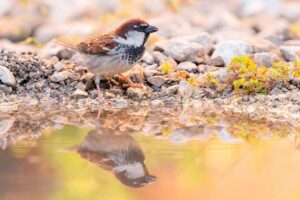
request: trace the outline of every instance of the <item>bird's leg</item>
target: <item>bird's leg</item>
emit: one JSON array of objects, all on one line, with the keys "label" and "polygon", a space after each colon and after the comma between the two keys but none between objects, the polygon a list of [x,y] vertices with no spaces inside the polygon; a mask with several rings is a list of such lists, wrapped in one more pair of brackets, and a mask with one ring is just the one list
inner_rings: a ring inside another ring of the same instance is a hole
[{"label": "bird's leg", "polygon": [[100,87],[100,76],[98,75],[96,75],[95,80],[95,82],[97,90],[98,99],[99,103],[103,100],[103,95],[101,94]]},{"label": "bird's leg", "polygon": [[138,88],[143,88],[143,84],[141,83],[134,83],[129,79],[127,77],[120,73],[120,74],[117,75],[126,82],[127,82],[129,87]]}]

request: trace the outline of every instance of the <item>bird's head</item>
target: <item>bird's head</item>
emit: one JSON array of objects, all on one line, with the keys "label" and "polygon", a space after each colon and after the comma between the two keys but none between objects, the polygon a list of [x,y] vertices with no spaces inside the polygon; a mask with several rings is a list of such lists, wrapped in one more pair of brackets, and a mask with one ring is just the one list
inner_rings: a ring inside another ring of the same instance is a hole
[{"label": "bird's head", "polygon": [[138,46],[143,46],[147,40],[150,34],[155,32],[158,31],[158,28],[154,26],[149,25],[147,22],[141,19],[132,19],[125,22],[118,27],[115,32],[116,38],[118,42],[125,44],[140,47]]}]

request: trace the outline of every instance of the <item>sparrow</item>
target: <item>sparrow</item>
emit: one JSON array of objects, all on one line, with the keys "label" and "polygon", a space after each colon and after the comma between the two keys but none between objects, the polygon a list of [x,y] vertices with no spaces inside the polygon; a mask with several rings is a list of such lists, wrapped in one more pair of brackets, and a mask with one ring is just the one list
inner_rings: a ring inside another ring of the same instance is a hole
[{"label": "sparrow", "polygon": [[135,188],[142,187],[155,181],[156,177],[150,174],[145,164],[145,157],[143,151],[133,137],[126,133],[121,133],[115,129],[105,128],[97,128],[90,131],[81,143],[77,147],[77,151],[82,158],[96,165],[106,171],[113,173],[118,180],[126,186]]},{"label": "sparrow", "polygon": [[122,73],[132,68],[142,57],[145,51],[145,44],[148,39],[150,34],[159,31],[157,27],[150,25],[145,21],[141,19],[130,19],[122,24],[113,31],[109,33],[87,39],[74,45],[62,41],[58,41],[59,44],[72,49],[79,53],[82,57],[83,63],[88,69],[91,72],[96,75],[95,82],[98,93],[98,98],[100,95],[100,88],[99,84],[101,79],[108,79],[117,74],[128,82],[131,87],[135,85],[120,73]]}]

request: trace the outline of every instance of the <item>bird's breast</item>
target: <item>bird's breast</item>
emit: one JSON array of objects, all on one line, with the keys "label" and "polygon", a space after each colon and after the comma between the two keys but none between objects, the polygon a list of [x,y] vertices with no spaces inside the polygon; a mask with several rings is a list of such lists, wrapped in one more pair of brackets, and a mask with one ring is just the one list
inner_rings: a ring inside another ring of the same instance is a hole
[{"label": "bird's breast", "polygon": [[144,53],[145,49],[145,47],[143,46],[135,47],[137,46],[129,45],[120,45],[120,50],[123,51],[120,55],[122,55],[121,58],[122,60],[130,65],[132,65],[136,63],[137,61],[141,59]]}]

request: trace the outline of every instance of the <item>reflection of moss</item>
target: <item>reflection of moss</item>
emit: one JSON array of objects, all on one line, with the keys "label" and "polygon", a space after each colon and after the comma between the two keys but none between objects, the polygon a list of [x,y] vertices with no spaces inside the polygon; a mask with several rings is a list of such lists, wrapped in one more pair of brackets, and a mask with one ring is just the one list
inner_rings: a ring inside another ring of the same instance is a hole
[{"label": "reflection of moss", "polygon": [[246,141],[252,141],[256,139],[259,135],[267,133],[269,130],[269,128],[263,125],[259,124],[251,124],[251,125],[247,123],[238,123],[230,126],[228,129],[231,134],[236,137],[241,138]]}]

